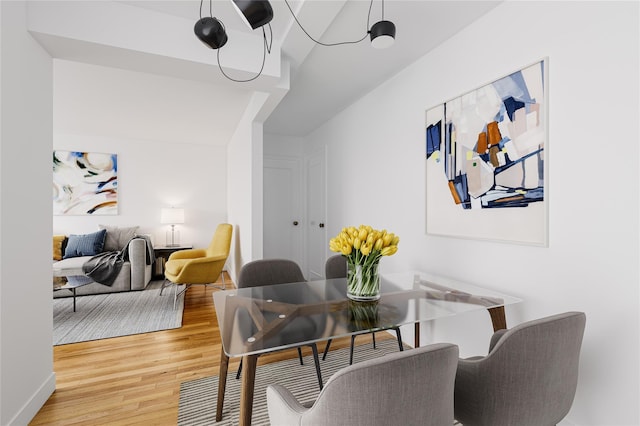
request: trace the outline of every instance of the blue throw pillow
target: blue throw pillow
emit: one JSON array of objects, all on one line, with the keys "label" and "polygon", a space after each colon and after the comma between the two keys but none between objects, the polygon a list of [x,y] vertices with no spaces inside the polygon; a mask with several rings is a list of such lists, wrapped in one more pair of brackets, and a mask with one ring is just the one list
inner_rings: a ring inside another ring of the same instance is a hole
[{"label": "blue throw pillow", "polygon": [[93,256],[102,252],[103,250],[106,233],[106,229],[103,229],[94,233],[82,235],[78,235],[70,234],[68,240],[67,245],[65,250],[64,259],[82,256]]}]

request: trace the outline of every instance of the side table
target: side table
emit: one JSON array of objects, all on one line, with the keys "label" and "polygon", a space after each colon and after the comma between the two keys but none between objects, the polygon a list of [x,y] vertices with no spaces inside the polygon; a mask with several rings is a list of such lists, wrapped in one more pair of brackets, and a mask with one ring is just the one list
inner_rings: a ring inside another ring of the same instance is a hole
[{"label": "side table", "polygon": [[172,253],[181,250],[191,249],[194,247],[191,245],[182,245],[178,246],[154,246],[154,254],[153,277],[155,279],[160,279],[164,278],[164,266],[167,260]]},{"label": "side table", "polygon": [[76,312],[76,289],[94,282],[90,277],[86,276],[81,268],[58,269],[54,268],[53,271],[53,292],[65,289],[72,291],[73,303],[73,312]]}]

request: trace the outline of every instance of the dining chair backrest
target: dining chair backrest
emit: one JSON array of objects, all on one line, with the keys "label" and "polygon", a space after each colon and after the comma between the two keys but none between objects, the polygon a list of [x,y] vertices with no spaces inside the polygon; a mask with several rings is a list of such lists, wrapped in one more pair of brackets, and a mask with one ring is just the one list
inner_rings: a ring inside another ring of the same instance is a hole
[{"label": "dining chair backrest", "polygon": [[452,344],[440,343],[396,353],[392,353],[343,368],[331,377],[311,407],[304,406],[295,399],[289,390],[280,385],[270,385],[267,389],[267,403],[271,424],[324,425],[380,426],[395,425],[412,425],[439,426],[453,424],[453,394],[455,374],[458,357],[458,347]]},{"label": "dining chair backrest", "polygon": [[341,255],[333,255],[326,260],[325,267],[325,279],[343,278],[347,278],[347,263],[345,258]]},{"label": "dining chair backrest", "polygon": [[491,340],[488,356],[459,360],[455,391],[455,409],[456,419],[465,425],[499,425],[542,426],[556,425],[565,417],[572,405],[577,386],[579,358],[586,320],[585,314],[581,312],[568,312],[519,324],[511,329],[497,331]]},{"label": "dining chair backrest", "polygon": [[305,281],[304,275],[296,262],[285,259],[263,259],[250,262],[246,264],[242,267],[237,279],[237,287],[241,288],[265,286],[269,285],[299,282]]},{"label": "dining chair backrest", "polygon": [[[252,288],[270,286],[281,287],[277,284],[300,283],[306,281],[300,268],[296,262],[285,259],[263,259],[249,262],[242,267],[237,279],[237,288]],[[271,334],[272,346],[289,346],[291,342],[304,341],[307,336],[316,335],[324,329],[326,320],[318,316],[308,316],[295,319],[276,333]],[[303,294],[298,294],[279,288],[272,288],[264,289],[254,289],[261,297],[270,298],[283,303],[298,304],[313,303],[317,296],[310,291]],[[243,315],[241,311],[236,321],[245,334],[252,335],[259,331],[255,328],[254,319],[249,315]],[[303,344],[312,348],[315,367],[320,389],[323,385],[316,342]],[[298,344],[298,354],[301,364],[303,364],[302,353]],[[236,378],[241,373],[239,368]]]}]

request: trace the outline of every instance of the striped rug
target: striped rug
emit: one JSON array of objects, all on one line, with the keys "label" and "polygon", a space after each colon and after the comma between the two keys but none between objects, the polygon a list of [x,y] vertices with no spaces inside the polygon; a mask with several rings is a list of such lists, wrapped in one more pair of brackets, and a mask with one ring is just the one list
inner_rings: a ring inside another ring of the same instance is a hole
[{"label": "striped rug", "polygon": [[[215,423],[217,393],[218,389],[218,376],[213,376],[181,383],[177,426],[196,426],[203,425],[229,426],[238,424],[240,391],[241,380],[235,380],[236,371],[230,369],[228,374],[222,421]],[[281,384],[290,390],[301,403],[312,403],[317,397],[319,390],[313,359],[311,355],[303,357],[304,365],[300,365],[298,358],[258,366],[256,374],[252,425],[269,425],[266,401],[266,387],[270,384]],[[354,351],[354,363],[398,351],[398,345],[395,339],[378,340],[375,351],[370,343],[356,347]],[[329,352],[325,360],[320,359],[320,363],[324,384],[338,370],[349,365],[349,347]],[[319,351],[324,350],[324,345],[320,344]]]},{"label": "striped rug", "polygon": [[150,282],[144,290],[138,291],[81,296],[77,297],[77,310],[73,313],[73,303],[72,298],[59,298],[53,299],[53,345],[58,345],[144,333],[177,328],[181,328],[184,306],[184,297],[180,296],[174,310],[174,300],[172,288],[168,288],[159,296],[162,280]]}]

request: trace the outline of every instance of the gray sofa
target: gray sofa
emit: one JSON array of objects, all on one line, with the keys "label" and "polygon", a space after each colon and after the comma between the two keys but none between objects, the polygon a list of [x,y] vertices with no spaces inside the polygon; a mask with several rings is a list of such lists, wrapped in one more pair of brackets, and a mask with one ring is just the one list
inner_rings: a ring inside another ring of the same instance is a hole
[{"label": "gray sofa", "polygon": [[[145,289],[151,279],[152,273],[152,265],[147,263],[147,244],[145,239],[131,239],[128,245],[128,260],[124,262],[120,271],[111,286],[106,285],[95,282],[83,286],[76,289],[76,295],[86,295],[141,290]],[[93,256],[80,256],[68,258],[53,262],[53,268],[63,270],[81,269],[83,264]],[[53,297],[68,297],[72,295],[71,291],[55,291]]]}]

